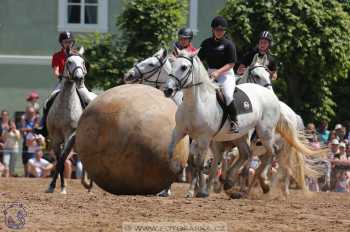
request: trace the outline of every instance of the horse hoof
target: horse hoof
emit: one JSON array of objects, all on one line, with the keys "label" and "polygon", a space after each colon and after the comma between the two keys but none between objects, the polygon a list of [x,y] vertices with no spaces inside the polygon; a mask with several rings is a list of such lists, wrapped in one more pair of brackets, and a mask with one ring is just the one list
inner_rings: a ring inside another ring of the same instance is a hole
[{"label": "horse hoof", "polygon": [[244,194],[240,192],[235,192],[230,194],[232,195],[230,197],[233,199],[239,199],[243,198]]},{"label": "horse hoof", "polygon": [[44,192],[47,193],[53,193],[55,189],[56,188],[50,187]]},{"label": "horse hoof", "polygon": [[206,198],[210,195],[206,192],[198,192],[196,195],[197,198]]},{"label": "horse hoof", "polygon": [[60,193],[65,195],[66,193],[67,195],[67,192],[65,188],[63,188]]},{"label": "horse hoof", "polygon": [[193,198],[194,196],[194,192],[190,191],[191,192],[187,192],[185,196],[185,198]]},{"label": "horse hoof", "polygon": [[270,186],[266,184],[264,185],[261,186],[261,187],[264,194],[268,193],[270,190]]},{"label": "horse hoof", "polygon": [[158,197],[167,197],[171,196],[171,191],[169,190],[164,190],[157,194]]}]

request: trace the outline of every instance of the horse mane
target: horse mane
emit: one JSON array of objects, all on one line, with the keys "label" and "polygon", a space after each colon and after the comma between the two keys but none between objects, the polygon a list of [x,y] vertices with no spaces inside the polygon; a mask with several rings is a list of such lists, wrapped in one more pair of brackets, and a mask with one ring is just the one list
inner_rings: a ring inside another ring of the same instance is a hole
[{"label": "horse mane", "polygon": [[193,74],[194,82],[195,83],[203,83],[200,87],[204,88],[209,91],[214,91],[219,88],[218,86],[213,83],[209,77],[209,75],[203,64],[199,58],[195,53],[195,55],[184,50],[183,50],[179,52],[179,56],[182,56],[193,60],[193,68],[194,76]]}]

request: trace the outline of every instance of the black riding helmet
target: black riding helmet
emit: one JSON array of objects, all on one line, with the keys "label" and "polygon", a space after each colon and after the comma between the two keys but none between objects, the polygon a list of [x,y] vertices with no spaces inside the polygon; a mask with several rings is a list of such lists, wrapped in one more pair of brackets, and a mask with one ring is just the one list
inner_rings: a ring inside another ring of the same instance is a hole
[{"label": "black riding helmet", "polygon": [[216,16],[212,21],[211,23],[211,27],[214,28],[221,26],[221,27],[226,28],[227,28],[228,24],[226,19],[224,17],[220,16]]},{"label": "black riding helmet", "polygon": [[191,41],[193,38],[193,31],[189,28],[184,28],[186,27],[182,28],[178,31],[178,36],[181,38],[187,38]]},{"label": "black riding helmet", "polygon": [[68,31],[63,31],[65,32],[61,32],[59,35],[59,43],[61,44],[63,40],[70,40],[74,43],[75,42],[74,37],[72,33]]},{"label": "black riding helmet", "polygon": [[261,39],[265,39],[269,41],[270,45],[271,46],[272,46],[273,38],[272,39],[272,34],[268,31],[262,31],[259,36],[259,40]]}]

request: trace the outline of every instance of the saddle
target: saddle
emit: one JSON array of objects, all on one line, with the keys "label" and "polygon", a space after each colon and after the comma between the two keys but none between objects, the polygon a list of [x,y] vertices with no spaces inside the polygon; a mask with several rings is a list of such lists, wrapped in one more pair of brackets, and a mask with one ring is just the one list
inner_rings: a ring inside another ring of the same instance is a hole
[{"label": "saddle", "polygon": [[[242,91],[239,87],[236,87],[233,95],[234,99],[234,104],[236,109],[237,115],[245,114],[253,112],[253,111],[250,99],[249,98],[246,93]],[[218,101],[218,102],[224,111],[224,112],[227,111],[227,107],[225,98],[223,92],[224,91],[220,88],[216,90],[216,97]]]},{"label": "saddle", "polygon": [[[242,91],[239,87],[236,87],[233,95],[234,99],[234,104],[236,109],[237,115],[245,114],[253,112],[252,105],[250,100],[246,93]],[[228,117],[229,113],[228,112],[228,107],[226,103],[226,100],[224,96],[223,92],[224,91],[220,88],[216,90],[216,97],[219,104],[223,110],[223,115],[220,126],[218,130],[219,131],[220,131]]]}]

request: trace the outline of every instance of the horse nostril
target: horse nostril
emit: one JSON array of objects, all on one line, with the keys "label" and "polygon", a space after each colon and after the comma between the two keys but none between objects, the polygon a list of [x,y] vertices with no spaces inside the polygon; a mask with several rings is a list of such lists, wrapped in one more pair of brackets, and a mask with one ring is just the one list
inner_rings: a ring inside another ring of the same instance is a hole
[{"label": "horse nostril", "polygon": [[168,88],[164,90],[164,93],[166,97],[170,97],[172,95],[173,91],[172,89]]}]

